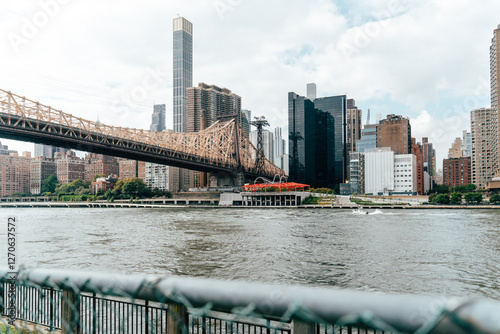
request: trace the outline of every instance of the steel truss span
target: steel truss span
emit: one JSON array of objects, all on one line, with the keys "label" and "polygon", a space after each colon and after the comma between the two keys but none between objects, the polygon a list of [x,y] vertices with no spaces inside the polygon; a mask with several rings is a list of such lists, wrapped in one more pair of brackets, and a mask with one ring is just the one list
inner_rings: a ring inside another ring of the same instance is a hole
[{"label": "steel truss span", "polygon": [[211,173],[226,173],[233,174],[241,172],[248,178],[260,176],[272,177],[277,174],[284,175],[283,171],[265,159],[264,168],[257,173],[255,162],[257,151],[246,136],[237,121],[218,122],[207,129],[194,133],[155,132],[147,130],[112,126],[80,118],[50,107],[0,89],[0,136],[5,138],[51,145],[84,151],[167,165]]}]

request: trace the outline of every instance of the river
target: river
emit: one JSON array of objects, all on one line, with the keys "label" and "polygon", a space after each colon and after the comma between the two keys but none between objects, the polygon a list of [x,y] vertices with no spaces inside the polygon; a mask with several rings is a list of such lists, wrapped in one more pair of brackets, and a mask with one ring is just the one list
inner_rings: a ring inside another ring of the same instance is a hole
[{"label": "river", "polygon": [[[327,286],[374,291],[454,296],[474,296],[500,299],[500,210],[381,210],[382,214],[354,215],[351,210],[192,208],[146,209],[40,208],[14,209],[2,208],[4,220],[13,215],[18,216],[20,233],[18,251],[19,262],[29,266],[127,273],[171,274],[222,279],[258,281],[276,284],[294,284],[314,286]],[[0,237],[6,239],[6,223]],[[6,249],[0,260],[6,264]]]}]

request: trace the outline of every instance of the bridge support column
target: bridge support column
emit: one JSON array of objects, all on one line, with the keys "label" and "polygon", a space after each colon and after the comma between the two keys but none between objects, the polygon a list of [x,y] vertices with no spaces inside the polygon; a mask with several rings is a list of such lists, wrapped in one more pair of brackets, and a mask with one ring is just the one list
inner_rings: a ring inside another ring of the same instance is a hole
[{"label": "bridge support column", "polygon": [[209,188],[224,187],[242,187],[245,183],[245,178],[243,173],[239,172],[230,174],[221,172],[222,173],[213,174],[211,173],[209,177]]}]

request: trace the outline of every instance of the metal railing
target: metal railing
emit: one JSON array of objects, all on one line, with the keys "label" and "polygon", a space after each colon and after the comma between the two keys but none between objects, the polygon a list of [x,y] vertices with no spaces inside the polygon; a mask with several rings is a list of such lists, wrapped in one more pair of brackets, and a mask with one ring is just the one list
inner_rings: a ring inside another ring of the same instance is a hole
[{"label": "metal railing", "polygon": [[[437,298],[409,295],[391,295],[344,290],[291,286],[279,286],[254,283],[232,282],[193,278],[103,274],[59,270],[23,269],[17,274],[15,295],[17,315],[20,322],[29,322],[55,329],[60,328],[63,333],[123,333],[212,334],[310,334],[363,333],[500,333],[500,303],[496,301],[449,298]],[[2,322],[6,323],[6,308],[10,300],[9,295],[7,270],[0,270]]]}]

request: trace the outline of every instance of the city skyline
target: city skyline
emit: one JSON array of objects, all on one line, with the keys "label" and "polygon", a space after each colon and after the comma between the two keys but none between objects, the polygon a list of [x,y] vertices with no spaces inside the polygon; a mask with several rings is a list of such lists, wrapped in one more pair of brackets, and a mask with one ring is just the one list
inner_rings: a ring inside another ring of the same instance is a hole
[{"label": "city skyline", "polygon": [[[172,20],[178,13],[197,26],[194,41],[193,83],[208,82],[237,91],[242,97],[242,108],[252,110],[254,115],[265,115],[273,127],[281,127],[288,133],[286,96],[290,90],[305,96],[307,83],[316,83],[318,97],[346,94],[355,99],[359,108],[384,115],[394,113],[410,117],[414,138],[428,137],[438,150],[438,166],[447,154],[450,143],[465,130],[470,130],[470,110],[490,106],[489,77],[489,49],[493,31],[500,22],[496,14],[500,9],[500,4],[487,0],[479,9],[471,0],[449,3],[425,1],[415,4],[376,1],[351,4],[345,2],[315,1],[311,4],[278,1],[263,12],[259,3],[217,1],[182,4],[166,4],[153,0],[147,9],[130,1],[118,10],[109,2],[46,1],[29,4],[7,1],[6,8],[0,15],[0,27],[6,37],[0,42],[5,52],[0,70],[0,87],[82,117],[120,126],[148,128],[152,104],[167,104],[167,128],[172,128]],[[33,151],[33,144],[19,144],[4,140],[12,149]],[[84,18],[95,10],[95,24],[89,26]],[[258,14],[259,24],[244,19]]]}]

